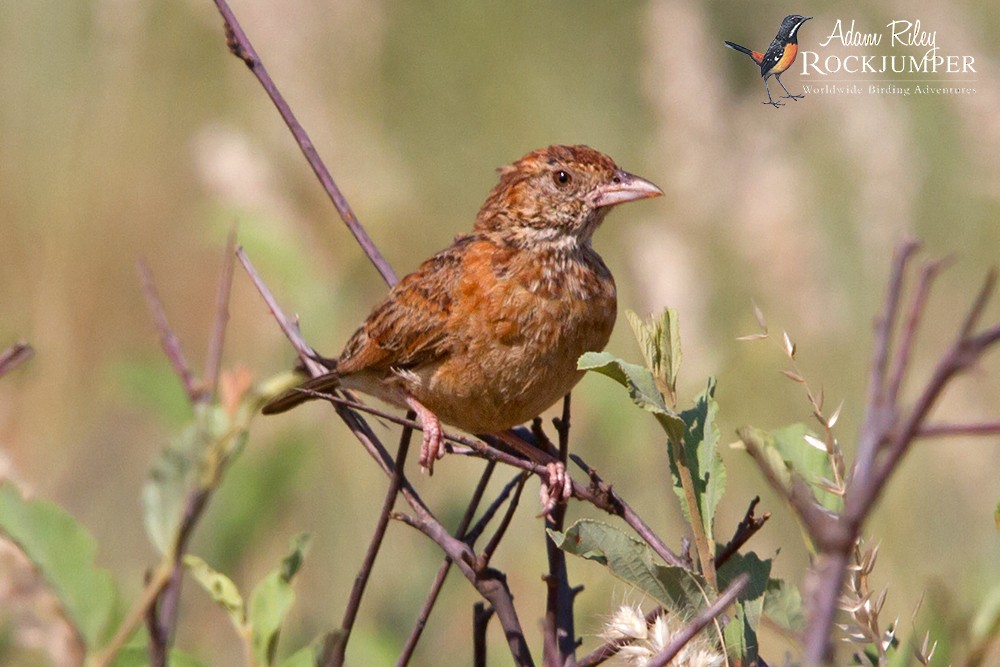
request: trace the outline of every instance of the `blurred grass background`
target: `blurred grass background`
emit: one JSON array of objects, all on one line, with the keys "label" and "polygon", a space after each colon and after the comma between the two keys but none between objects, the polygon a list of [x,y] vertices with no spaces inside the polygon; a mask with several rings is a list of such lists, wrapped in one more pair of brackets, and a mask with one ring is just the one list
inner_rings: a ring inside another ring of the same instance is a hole
[{"label": "blurred grass background", "polygon": [[[754,65],[722,47],[723,38],[764,48],[786,12],[818,16],[801,30],[802,49],[813,49],[838,17],[876,31],[902,11],[897,3],[697,3],[689,0],[471,3],[338,0],[236,0],[234,9],[364,225],[401,275],[468,228],[499,167],[536,147],[558,142],[591,144],[662,187],[668,196],[614,213],[594,241],[618,279],[622,310],[680,310],[685,356],[681,395],[692,397],[716,374],[724,440],[745,422],[768,428],[810,417],[801,390],[776,372],[784,366],[778,345],[734,341],[755,329],[751,299],[798,343],[800,365],[833,407],[845,400],[839,435],[850,449],[862,408],[872,325],[894,243],[907,234],[924,239],[928,255],[955,257],[934,294],[913,366],[916,380],[923,378],[1000,249],[999,19],[990,2],[908,3],[905,14],[936,31],[944,52],[976,56],[975,96],[812,96],[777,111],[765,106]],[[0,383],[0,449],[8,475],[68,508],[99,540],[101,560],[132,599],[155,556],[143,534],[139,491],[151,463],[186,416],[182,394],[160,351],[135,278],[136,259],[148,259],[173,324],[197,368],[204,358],[225,234],[232,224],[259,270],[317,348],[334,354],[386,288],[341,225],[280,120],[244,66],[225,51],[220,19],[210,1],[38,0],[0,3],[0,202],[0,347],[23,337],[38,349],[36,358]],[[196,534],[193,550],[248,589],[278,561],[295,532],[316,536],[284,642],[295,647],[338,622],[386,483],[325,405],[256,424],[252,439]],[[888,490],[867,532],[883,545],[875,581],[890,587],[885,619],[906,618],[926,590],[941,664],[962,664],[965,648],[958,640],[976,606],[999,584],[1000,546],[991,516],[1000,492],[997,438],[921,443]],[[680,526],[656,426],[607,381],[590,376],[574,394],[574,445],[676,546]],[[411,530],[392,528],[348,653],[353,665],[392,661],[411,625],[441,555]],[[725,536],[758,492],[775,517],[750,547],[776,559],[776,572],[797,581],[807,562],[795,526],[742,453],[726,450],[730,486],[718,525]],[[225,365],[249,367],[261,379],[290,366],[292,353],[241,272],[235,287]],[[542,526],[527,500],[495,565],[508,572],[533,647],[544,603]],[[468,661],[472,592],[457,575],[447,586],[418,653],[420,665]],[[177,643],[214,664],[230,664],[238,648],[221,613],[190,584],[185,590]],[[993,357],[951,391],[937,413],[947,420],[997,419],[1000,402],[1000,363]],[[578,629],[591,647],[602,620],[629,592],[587,563],[571,563],[570,575],[588,589],[578,600]],[[443,516],[456,522],[481,464],[454,458],[417,484]],[[47,664],[39,652],[8,647],[0,660],[13,665]],[[628,327],[620,323],[609,350],[638,360]],[[795,93],[805,80],[794,69],[784,81]],[[764,652],[778,661],[786,646],[777,642]],[[505,655],[501,637],[493,636],[493,656]]]}]

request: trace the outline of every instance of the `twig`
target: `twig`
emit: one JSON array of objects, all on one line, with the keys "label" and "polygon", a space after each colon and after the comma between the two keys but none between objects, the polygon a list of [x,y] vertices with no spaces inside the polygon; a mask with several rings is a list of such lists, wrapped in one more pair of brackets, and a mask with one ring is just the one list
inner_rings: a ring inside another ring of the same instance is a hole
[{"label": "twig", "polygon": [[284,314],[273,295],[249,259],[241,246],[236,251],[236,255],[261,296],[264,300],[269,310],[283,332],[292,344],[304,366],[315,376],[323,372],[323,368],[314,360],[314,351],[305,342],[298,329]]},{"label": "twig", "polygon": [[527,477],[525,473],[520,473],[517,478],[517,482],[506,511],[493,535],[481,551],[476,564],[478,568],[487,568],[493,556],[509,526],[518,505]]},{"label": "twig", "polygon": [[728,608],[749,583],[749,575],[743,573],[736,577],[721,595],[708,607],[701,612],[683,629],[675,637],[668,646],[647,663],[647,667],[663,667],[674,658],[687,643]]},{"label": "twig", "polygon": [[34,354],[34,350],[28,343],[22,342],[18,342],[9,347],[0,354],[0,377],[1,377],[32,357]]},{"label": "twig", "polygon": [[[341,625],[342,639],[331,656],[330,665],[336,667],[343,665],[347,646],[361,603],[362,599],[389,522],[391,513],[404,479],[403,470],[413,431],[410,427],[404,427],[401,434],[395,465],[380,513],[362,565],[355,579]],[[415,415],[411,412],[407,415],[412,419]]]},{"label": "twig", "polygon": [[[543,641],[545,663],[549,665],[565,665],[574,663],[577,645],[573,609],[574,592],[569,583],[565,552],[550,539],[547,532],[545,541],[548,570],[545,580],[547,586],[546,613],[543,625]],[[564,396],[561,416],[553,421],[558,434],[559,448],[559,459],[565,467],[568,460],[569,438],[571,419],[571,395]],[[546,519],[545,529],[562,532],[565,524],[566,504],[557,504]]]},{"label": "twig", "polygon": [[180,380],[189,400],[193,405],[203,401],[206,397],[205,391],[195,378],[183,354],[179,340],[170,327],[162,302],[157,291],[149,268],[144,260],[138,260],[138,268],[142,289],[159,335],[162,348],[167,358]]},{"label": "twig", "polygon": [[921,426],[915,437],[920,438],[935,438],[969,436],[977,436],[1000,435],[1000,422],[983,422],[985,423],[961,424],[940,423]]},{"label": "twig", "polygon": [[473,663],[474,667],[487,667],[487,649],[486,634],[489,622],[494,614],[493,607],[487,607],[481,602],[476,602],[473,607]]},{"label": "twig", "polygon": [[296,118],[289,105],[274,83],[242,27],[225,0],[213,0],[224,20],[228,46],[233,54],[244,62],[255,76],[277,109],[341,218],[385,282],[391,286],[398,282],[395,273],[358,220],[315,148],[308,134]]},{"label": "twig", "polygon": [[236,231],[234,227],[229,232],[225,246],[223,263],[216,296],[216,308],[212,334],[206,356],[206,365],[204,375],[204,381],[211,396],[215,397],[218,388],[225,337],[229,315],[229,304],[233,279],[236,239]]},{"label": "twig", "polygon": [[899,392],[909,363],[913,342],[933,283],[944,263],[943,259],[926,264],[920,274],[916,292],[913,298],[892,365],[893,372],[889,385],[886,398],[886,403],[893,404],[898,400]]},{"label": "twig", "polygon": [[767,511],[760,517],[755,517],[755,509],[761,498],[757,496],[752,499],[743,519],[739,522],[732,538],[715,556],[715,568],[719,568],[749,540],[752,536],[758,532],[769,519],[771,515]]},{"label": "twig", "polygon": [[517,488],[519,493],[524,484],[524,471],[514,476],[503,488],[497,496],[484,512],[475,525],[464,534],[456,533],[456,536],[459,537],[471,547],[479,538],[500,507],[504,504],[512,492]]},{"label": "twig", "polygon": [[[445,556],[436,574],[430,590],[421,609],[396,663],[396,667],[405,667],[411,658],[435,603],[452,564],[450,557]],[[483,471],[463,516],[455,532],[456,537],[465,541],[471,546],[473,541],[466,538],[466,531],[474,516],[485,492],[486,487],[496,466],[496,462],[489,460]]]},{"label": "twig", "polygon": [[653,550],[665,562],[671,565],[689,569],[685,561],[669,549],[663,542],[626,502],[600,476],[595,469],[591,467],[577,455],[570,455],[570,459],[586,471],[591,480],[590,487],[583,487],[574,481],[573,486],[574,496],[590,502],[599,508],[624,520]]}]

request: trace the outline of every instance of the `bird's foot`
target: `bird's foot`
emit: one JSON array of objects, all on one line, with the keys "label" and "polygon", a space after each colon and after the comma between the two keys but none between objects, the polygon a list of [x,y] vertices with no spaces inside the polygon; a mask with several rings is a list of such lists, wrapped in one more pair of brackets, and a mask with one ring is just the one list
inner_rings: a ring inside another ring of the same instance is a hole
[{"label": "bird's foot", "polygon": [[774,107],[774,108],[778,108],[785,105],[784,104],[784,103],[772,100],[767,100],[769,101],[762,102],[762,104],[768,104]]},{"label": "bird's foot", "polygon": [[433,466],[435,461],[443,457],[445,452],[442,426],[436,415],[414,398],[407,396],[406,401],[407,405],[415,412],[423,427],[423,434],[419,462],[422,471],[426,471],[429,476],[433,474]]},{"label": "bird's foot", "polygon": [[806,96],[804,94],[798,95],[793,94],[789,94],[787,95],[783,95],[782,98],[787,98],[795,100],[802,99]]},{"label": "bird's foot", "polygon": [[542,483],[539,492],[540,501],[542,508],[539,517],[545,517],[551,519],[551,513],[558,504],[566,502],[572,495],[572,480],[566,470],[565,464],[559,460],[546,465],[548,479]]}]

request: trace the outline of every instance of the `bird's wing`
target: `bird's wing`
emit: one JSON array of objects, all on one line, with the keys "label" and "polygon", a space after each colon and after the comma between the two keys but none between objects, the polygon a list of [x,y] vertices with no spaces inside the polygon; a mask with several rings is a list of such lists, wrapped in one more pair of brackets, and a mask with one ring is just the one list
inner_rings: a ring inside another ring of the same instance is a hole
[{"label": "bird's wing", "polygon": [[437,361],[448,353],[453,342],[446,325],[452,311],[453,297],[460,279],[463,250],[473,239],[467,235],[459,238],[449,247],[424,262],[412,273],[403,278],[380,305],[376,307],[347,343],[337,363],[337,372],[344,376],[363,371],[388,371],[392,369],[409,369]]}]

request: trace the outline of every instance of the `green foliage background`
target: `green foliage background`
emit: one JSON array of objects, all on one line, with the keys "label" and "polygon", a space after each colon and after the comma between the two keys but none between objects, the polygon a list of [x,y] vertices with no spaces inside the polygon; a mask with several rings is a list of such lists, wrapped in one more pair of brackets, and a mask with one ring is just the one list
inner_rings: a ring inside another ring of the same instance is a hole
[{"label": "green foliage background", "polygon": [[[846,400],[838,431],[848,450],[860,416],[871,330],[894,242],[905,234],[924,238],[928,253],[956,257],[934,295],[914,365],[917,375],[931,363],[1000,247],[999,19],[991,2],[911,3],[906,11],[937,33],[944,52],[976,56],[976,96],[812,96],[777,111],[765,106],[752,63],[721,47],[723,38],[765,47],[785,13],[816,15],[801,31],[802,49],[814,48],[838,17],[877,31],[898,14],[896,5],[657,2],[370,2],[366,0],[242,0],[233,6],[362,221],[400,274],[465,230],[495,178],[492,169],[549,142],[589,143],[662,187],[668,196],[614,213],[595,241],[619,282],[621,305],[643,313],[670,305],[680,313],[686,360],[677,393],[694,397],[715,374],[723,443],[745,422],[768,428],[808,418],[809,409],[797,386],[782,377],[779,347],[734,340],[756,330],[751,299],[798,343],[798,363],[833,403]],[[0,383],[0,471],[68,509],[98,539],[97,563],[112,570],[127,595],[135,595],[156,553],[144,538],[140,494],[148,468],[187,416],[181,392],[159,351],[134,272],[136,258],[147,257],[174,325],[196,366],[203,360],[224,233],[238,222],[240,241],[288,310],[300,313],[306,337],[327,354],[335,352],[385,288],[342,227],[261,89],[224,47],[220,21],[210,1],[37,0],[0,3],[0,347],[24,337],[38,349],[36,358]],[[379,505],[385,481],[327,409],[317,406],[255,424],[249,443],[196,535],[192,550],[248,590],[285,555],[290,537],[306,530],[314,535],[311,555],[297,578],[299,596],[284,636],[298,646],[338,621]],[[885,617],[906,618],[925,589],[943,664],[962,662],[961,632],[974,608],[996,587],[1000,546],[991,516],[1000,492],[996,438],[926,443],[917,448],[886,495],[868,532],[883,544],[876,579],[891,587]],[[660,431],[613,386],[592,375],[575,392],[573,445],[665,536],[681,537]],[[392,529],[349,653],[379,665],[396,654],[440,556],[411,530]],[[226,361],[264,377],[288,367],[293,356],[243,275],[237,275]],[[542,611],[543,526],[526,510],[511,529],[527,537],[496,557],[524,609]],[[238,645],[207,595],[187,585],[178,645],[215,664],[228,664]],[[467,656],[472,593],[457,577],[448,587],[420,651],[424,665],[443,655]],[[950,421],[998,418],[1000,363],[993,357],[949,394],[938,415]],[[589,588],[579,599],[580,631],[592,642],[602,620],[629,592],[583,562],[572,562],[571,577]],[[806,563],[795,525],[766,492],[763,506],[777,515],[752,545],[764,556],[779,550],[774,574],[794,580]],[[445,459],[433,479],[417,479],[420,490],[456,522],[480,464]],[[715,530],[725,536],[764,484],[742,453],[724,450],[730,478]],[[622,321],[610,345],[613,354],[639,361],[640,353]],[[39,656],[0,644],[4,664],[39,665]],[[793,92],[804,82],[797,72],[784,77]]]}]

